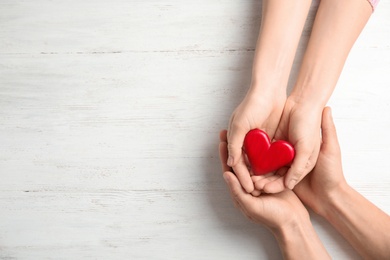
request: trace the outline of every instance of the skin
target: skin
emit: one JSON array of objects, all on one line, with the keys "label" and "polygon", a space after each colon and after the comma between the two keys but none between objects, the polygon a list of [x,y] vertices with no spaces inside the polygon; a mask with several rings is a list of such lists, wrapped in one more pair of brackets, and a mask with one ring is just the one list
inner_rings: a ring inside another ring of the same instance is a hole
[{"label": "skin", "polygon": [[[312,172],[308,175],[295,187],[294,192],[304,204],[308,206],[331,223],[339,232],[355,249],[364,259],[387,259],[390,255],[390,217],[347,184],[342,171],[341,154],[335,127],[331,114],[330,108],[324,108],[322,116],[322,142],[317,163]],[[265,178],[276,178],[276,176],[271,176],[267,177],[253,177],[257,189],[262,190],[267,182]]]},{"label": "skin", "polygon": [[340,149],[334,124],[331,115],[330,110],[325,110],[323,118],[323,124],[327,126],[323,130],[323,143],[317,164],[312,173],[299,184],[294,191],[304,203],[310,207],[316,212],[328,220],[361,255],[365,259],[388,259],[390,255],[390,217],[347,184],[343,174]]},{"label": "skin", "polygon": [[264,194],[257,197],[247,193],[243,188],[237,178],[233,173],[231,168],[227,164],[227,140],[226,131],[222,131],[220,135],[220,144],[219,146],[223,175],[230,192],[233,202],[249,219],[256,223],[263,224],[269,228],[277,240],[285,259],[331,259],[318,237],[310,221],[310,217],[306,209],[295,194],[289,190],[274,195]]},{"label": "skin", "polygon": [[[289,72],[309,6],[308,1],[288,1],[266,0],[262,2],[266,7],[263,11],[263,19],[255,54],[251,86],[245,98],[233,113],[230,121],[228,133],[229,151],[228,165],[232,167],[238,178],[247,192],[254,192],[254,187],[250,180],[250,174],[245,168],[245,164],[242,152],[242,146],[245,135],[251,129],[258,128],[266,131],[271,138],[286,140],[293,144],[297,153],[291,167],[272,174],[278,178],[269,178],[263,189],[268,193],[277,193],[287,189],[292,189],[315,167],[321,144],[320,130],[321,122],[321,114],[335,87],[349,52],[372,13],[372,9],[366,0],[322,0],[319,5],[311,34],[298,75],[297,81],[287,100],[285,94]],[[283,33],[288,34],[288,39],[283,38]],[[270,50],[270,55],[262,54]],[[298,10],[293,6],[299,6]],[[293,5],[288,8],[283,7]]]},{"label": "skin", "polygon": [[228,165],[232,166],[244,188],[248,193],[253,192],[254,187],[242,155],[242,146],[245,135],[249,130],[257,128],[266,131],[272,140],[278,126],[286,99],[286,87],[296,51],[303,28],[310,6],[311,1],[305,0],[294,1],[274,0],[264,0],[262,10],[262,18],[260,31],[257,43],[253,66],[252,78],[251,85],[245,98],[232,114],[229,125],[228,136],[229,143],[228,148],[229,152]]}]

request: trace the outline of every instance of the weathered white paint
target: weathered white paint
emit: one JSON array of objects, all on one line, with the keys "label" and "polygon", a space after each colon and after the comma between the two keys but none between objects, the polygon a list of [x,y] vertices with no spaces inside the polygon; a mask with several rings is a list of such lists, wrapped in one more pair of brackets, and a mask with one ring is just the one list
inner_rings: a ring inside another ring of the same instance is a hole
[{"label": "weathered white paint", "polygon": [[[226,127],[230,115],[245,93],[249,83],[251,63],[260,20],[261,1],[244,1],[182,1],[176,0],[86,1],[44,1],[1,0],[0,5],[0,259],[280,259],[281,255],[275,241],[266,229],[249,222],[233,207],[221,176],[217,153],[218,131]],[[352,186],[388,213],[390,208],[388,157],[390,153],[390,90],[390,44],[390,2],[382,1],[352,51],[333,97],[329,103],[333,109],[343,153],[345,175]],[[313,214],[313,222],[330,254],[336,259],[357,258],[352,249],[328,224]],[[317,4],[315,0],[305,29],[291,80],[292,84],[309,32]]]}]

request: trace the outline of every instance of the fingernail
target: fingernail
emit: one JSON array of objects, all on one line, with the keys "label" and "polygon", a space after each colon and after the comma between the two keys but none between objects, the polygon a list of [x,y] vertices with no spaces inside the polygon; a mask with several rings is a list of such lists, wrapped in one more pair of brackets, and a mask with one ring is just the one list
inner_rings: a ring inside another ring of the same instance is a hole
[{"label": "fingernail", "polygon": [[297,182],[295,181],[297,180],[290,180],[290,183],[289,181],[287,188],[288,186],[288,189],[292,190],[295,186]]},{"label": "fingernail", "polygon": [[251,194],[253,195],[251,196],[258,197],[261,195],[261,191],[255,189]]},{"label": "fingernail", "polygon": [[227,165],[230,166],[232,166],[233,162],[233,157],[231,156],[229,156],[227,161]]}]

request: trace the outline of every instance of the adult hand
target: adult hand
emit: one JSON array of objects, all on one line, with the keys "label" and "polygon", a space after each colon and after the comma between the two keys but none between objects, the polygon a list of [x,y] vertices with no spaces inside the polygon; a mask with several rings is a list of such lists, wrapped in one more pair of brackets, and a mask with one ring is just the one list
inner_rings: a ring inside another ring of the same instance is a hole
[{"label": "adult hand", "polygon": [[309,217],[308,213],[304,206],[293,192],[289,190],[276,194],[262,194],[257,197],[247,193],[243,188],[238,179],[227,164],[227,142],[226,131],[222,131],[220,135],[220,144],[219,148],[222,167],[224,172],[223,176],[228,186],[234,203],[244,214],[249,219],[257,223],[264,224],[273,231],[277,231],[283,226],[294,226],[303,219],[307,221]]},{"label": "adult hand", "polygon": [[279,122],[282,113],[286,95],[282,93],[278,94],[255,93],[255,90],[250,89],[246,96],[239,106],[235,110],[232,115],[230,120],[227,139],[229,141],[227,146],[229,155],[227,163],[230,167],[232,167],[243,188],[249,193],[253,192],[254,188],[242,151],[243,144],[245,136],[250,130],[257,128],[266,131],[271,138],[273,137]]},{"label": "adult hand", "polygon": [[321,125],[322,133],[322,142],[320,151],[316,166],[311,173],[304,178],[295,188],[294,191],[303,202],[314,210],[318,214],[323,215],[324,206],[329,202],[333,195],[337,190],[341,190],[348,186],[343,174],[342,167],[340,147],[338,141],[336,130],[331,114],[331,109],[327,106],[322,113],[322,121]]},{"label": "adult hand", "polygon": [[325,108],[322,117],[322,143],[317,163],[314,169],[295,187],[294,191],[303,202],[328,221],[356,250],[361,255],[363,259],[387,259],[390,254],[390,219],[389,215],[385,213],[347,184],[342,171],[341,154],[336,132],[329,108]]},{"label": "adult hand", "polygon": [[220,144],[219,148],[224,178],[229,188],[234,204],[252,221],[266,225],[274,235],[281,249],[284,259],[331,259],[312,226],[308,212],[296,195],[292,191],[288,190],[275,194],[262,194],[256,197],[248,193],[244,190],[236,176],[230,171],[232,170],[227,164],[227,142],[226,131],[222,131],[220,135]]}]

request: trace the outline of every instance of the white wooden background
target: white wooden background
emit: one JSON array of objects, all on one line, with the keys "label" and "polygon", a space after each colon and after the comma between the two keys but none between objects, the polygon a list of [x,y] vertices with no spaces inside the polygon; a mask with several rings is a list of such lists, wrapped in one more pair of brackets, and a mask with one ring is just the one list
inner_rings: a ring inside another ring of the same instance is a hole
[{"label": "white wooden background", "polygon": [[[249,222],[233,206],[222,178],[217,154],[218,132],[227,125],[230,114],[243,97],[250,81],[251,64],[260,21],[261,0],[215,0],[184,1],[176,0],[66,0],[0,0],[0,259],[280,259],[281,255],[275,240],[265,228]],[[351,185],[388,213],[390,209],[390,172],[389,168],[390,142],[390,2],[383,0],[353,48],[337,87],[329,103],[332,107],[342,147],[345,175]],[[353,249],[322,219],[313,214],[313,223],[330,254],[336,259],[357,259]],[[311,9],[292,75],[292,83],[318,4],[316,0]]]}]

